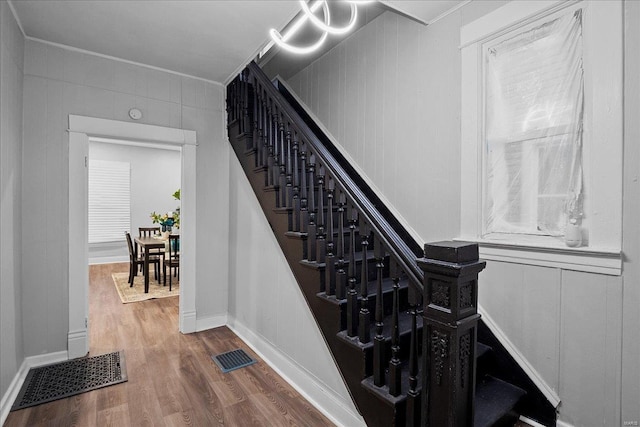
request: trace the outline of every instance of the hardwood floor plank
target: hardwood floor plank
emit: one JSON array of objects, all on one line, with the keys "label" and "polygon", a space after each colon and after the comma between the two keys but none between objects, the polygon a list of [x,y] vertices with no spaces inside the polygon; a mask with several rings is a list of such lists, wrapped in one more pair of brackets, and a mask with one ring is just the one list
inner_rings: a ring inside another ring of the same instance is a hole
[{"label": "hardwood floor plank", "polygon": [[[45,426],[207,426],[333,426],[331,422],[305,400],[252,351],[242,340],[226,327],[185,335],[178,331],[178,296],[126,304],[122,303],[113,284],[112,272],[128,272],[128,264],[106,264],[90,266],[89,335],[91,356],[124,349],[128,377],[127,382],[10,413],[4,427]],[[240,347],[258,362],[253,365],[224,374],[210,357]]]},{"label": "hardwood floor plank", "polygon": [[[124,404],[102,410],[97,412],[96,425],[103,427],[127,427],[132,425],[130,421],[128,404],[124,403]],[[138,426],[137,421],[134,425]]]}]

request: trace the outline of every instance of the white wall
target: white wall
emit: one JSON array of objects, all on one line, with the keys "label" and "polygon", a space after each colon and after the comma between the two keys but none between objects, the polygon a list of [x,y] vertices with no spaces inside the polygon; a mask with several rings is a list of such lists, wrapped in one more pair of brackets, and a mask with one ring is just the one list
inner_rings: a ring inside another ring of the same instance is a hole
[{"label": "white wall", "polygon": [[640,251],[640,183],[638,179],[640,175],[640,108],[640,37],[640,2],[628,0],[625,4],[625,96],[624,100],[625,110],[624,150],[623,225],[624,278],[622,314],[623,327],[622,356],[622,421],[640,421]]},{"label": "white wall", "polygon": [[4,395],[22,363],[24,352],[22,341],[22,310],[20,285],[21,281],[21,242],[22,212],[21,193],[22,171],[22,100],[24,40],[6,0],[0,0],[0,237],[0,396]]},{"label": "white wall", "polygon": [[291,86],[370,179],[379,191],[404,218],[407,225],[415,231],[416,238],[433,241],[448,239],[458,234],[460,215],[459,189],[460,183],[460,132],[458,107],[460,95],[460,58],[458,50],[459,15],[448,16],[442,24],[427,27],[392,13],[384,13],[288,81]]},{"label": "white wall", "polygon": [[[180,187],[181,179],[181,151],[90,141],[89,146],[89,160],[105,160],[125,162],[130,163],[131,179],[130,187],[131,203],[131,227],[129,231],[133,236],[137,236],[139,227],[160,226],[152,224],[150,213],[154,211],[160,214],[175,210],[180,206],[180,202],[174,199],[172,195]],[[124,235],[122,241],[117,244],[93,244],[89,246],[89,254],[90,262],[98,263],[111,260],[116,256],[128,261],[128,251]]]},{"label": "white wall", "polygon": [[[423,243],[459,236],[460,207],[457,200],[460,196],[460,27],[506,3],[496,2],[472,2],[426,28],[392,13],[385,13],[288,81],[292,87],[406,221]],[[490,262],[480,277],[480,304],[546,385],[560,397],[559,420],[578,426],[611,426],[640,419],[640,337],[639,292],[640,272],[636,258],[640,255],[638,218],[640,211],[637,177],[640,173],[637,119],[627,124],[625,153],[634,157],[625,164],[625,272],[623,277],[593,274],[502,262]],[[628,100],[626,117],[638,117],[638,61],[637,2],[627,0],[627,86],[624,97]]]},{"label": "white wall", "polygon": [[217,201],[228,199],[228,164],[229,148],[225,138],[223,86],[215,84],[60,48],[29,40],[25,43],[23,182],[23,246],[29,258],[43,260],[34,264],[22,265],[22,309],[26,314],[23,325],[24,353],[28,356],[66,350],[68,326],[68,262],[67,257],[68,179],[68,115],[72,114],[127,121],[129,108],[138,107],[143,113],[142,123],[195,130],[198,138],[197,157],[197,228],[202,231],[196,243],[196,276],[197,322],[226,313],[227,271],[228,210],[225,204]]},{"label": "white wall", "polygon": [[303,389],[302,393],[328,411],[327,415],[342,426],[364,426],[364,422],[358,414],[304,297],[238,160],[235,156],[231,159],[229,211],[230,215],[229,268],[229,326],[268,360],[273,363],[279,371]]}]

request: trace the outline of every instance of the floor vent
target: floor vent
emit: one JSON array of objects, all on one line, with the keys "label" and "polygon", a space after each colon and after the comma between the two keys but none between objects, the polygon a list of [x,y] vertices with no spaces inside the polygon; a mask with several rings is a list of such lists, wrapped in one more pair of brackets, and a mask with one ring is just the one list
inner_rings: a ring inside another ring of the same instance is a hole
[{"label": "floor vent", "polygon": [[218,366],[219,366],[223,373],[226,373],[243,367],[248,366],[256,362],[257,361],[250,357],[241,349],[234,350],[211,357]]},{"label": "floor vent", "polygon": [[19,394],[11,410],[16,410],[76,395],[85,392],[127,381],[127,374],[123,351],[120,351],[96,356],[79,358],[30,369]]}]

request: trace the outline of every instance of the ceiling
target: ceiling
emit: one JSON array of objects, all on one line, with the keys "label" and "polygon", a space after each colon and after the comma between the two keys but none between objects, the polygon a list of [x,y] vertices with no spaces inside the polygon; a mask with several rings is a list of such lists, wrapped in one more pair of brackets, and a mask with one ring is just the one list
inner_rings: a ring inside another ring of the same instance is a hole
[{"label": "ceiling", "polygon": [[[27,37],[47,41],[218,82],[225,82],[260,51],[268,43],[268,32],[270,28],[283,29],[300,10],[298,2],[290,0],[101,0],[10,0]],[[389,9],[426,23],[462,2],[457,0],[400,1],[389,0],[380,2],[373,7]],[[369,19],[378,13],[368,13]]]}]

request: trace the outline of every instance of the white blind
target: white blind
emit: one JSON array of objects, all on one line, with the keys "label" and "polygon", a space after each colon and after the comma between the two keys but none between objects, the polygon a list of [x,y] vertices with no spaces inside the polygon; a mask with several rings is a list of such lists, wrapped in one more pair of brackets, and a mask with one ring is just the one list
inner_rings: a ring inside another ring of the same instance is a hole
[{"label": "white blind", "polygon": [[119,241],[123,241],[125,231],[130,231],[130,164],[126,162],[95,160],[90,160],[88,175],[88,235],[89,243],[97,243]]}]

